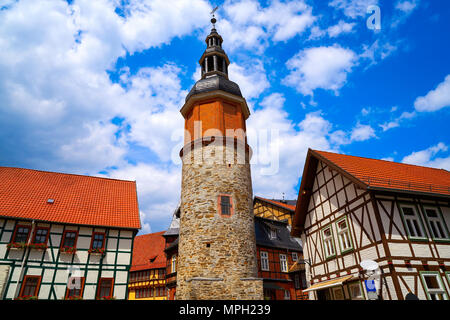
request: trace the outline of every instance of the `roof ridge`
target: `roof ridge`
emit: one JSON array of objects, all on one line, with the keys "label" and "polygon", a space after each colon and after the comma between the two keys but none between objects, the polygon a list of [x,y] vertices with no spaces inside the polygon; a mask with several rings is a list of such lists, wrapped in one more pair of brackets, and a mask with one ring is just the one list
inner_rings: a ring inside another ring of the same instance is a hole
[{"label": "roof ridge", "polygon": [[121,179],[106,177],[97,176],[87,175],[72,173],[61,172],[42,170],[35,169],[16,167],[0,166],[0,168],[15,169],[31,171],[38,172],[49,173],[65,175],[76,176],[84,177],[89,178],[94,178],[107,180],[111,180],[125,182],[132,182],[136,183],[136,180],[131,180]]},{"label": "roof ridge", "polygon": [[351,155],[346,154],[319,150],[311,149],[312,151],[320,153],[328,153],[341,156],[345,156],[349,157],[365,159],[369,160],[380,161],[397,164],[401,165],[418,167],[423,168],[437,170],[442,170],[446,172],[450,173],[450,171],[447,170],[443,168],[439,168],[423,166],[406,163],[399,162],[386,160],[382,159],[378,159],[366,157]]}]

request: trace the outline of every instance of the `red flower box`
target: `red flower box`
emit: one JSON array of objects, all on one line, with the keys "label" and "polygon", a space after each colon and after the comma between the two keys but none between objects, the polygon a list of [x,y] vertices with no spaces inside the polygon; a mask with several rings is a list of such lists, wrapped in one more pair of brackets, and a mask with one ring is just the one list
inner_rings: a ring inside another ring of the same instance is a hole
[{"label": "red flower box", "polygon": [[76,253],[76,248],[74,247],[61,247],[60,250],[61,253],[74,254]]},{"label": "red flower box", "polygon": [[42,250],[46,250],[48,248],[47,244],[43,243],[35,244],[37,243],[32,243],[27,246],[31,248],[31,249]]},{"label": "red flower box", "polygon": [[95,249],[90,249],[88,250],[89,254],[95,254],[104,255],[105,253],[105,249],[103,248],[97,248]]},{"label": "red flower box", "polygon": [[116,298],[112,296],[105,296],[101,297],[101,300],[116,300]]},{"label": "red flower box", "polygon": [[27,244],[24,242],[14,243],[16,242],[10,242],[12,243],[8,243],[7,246],[8,249],[23,249],[27,248]]}]

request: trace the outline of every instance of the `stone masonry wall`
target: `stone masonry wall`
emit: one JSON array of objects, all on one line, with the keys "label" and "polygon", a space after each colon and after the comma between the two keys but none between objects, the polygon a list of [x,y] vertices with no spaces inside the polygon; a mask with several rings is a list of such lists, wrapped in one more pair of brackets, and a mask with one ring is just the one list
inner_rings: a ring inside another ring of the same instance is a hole
[{"label": "stone masonry wall", "polygon": [[[242,161],[232,145],[230,148],[219,143],[212,143],[206,146],[200,146],[183,155],[181,209],[178,265],[177,270],[177,299],[263,299],[262,280],[256,279],[257,273],[256,246],[254,228],[254,219],[252,211],[252,191],[249,161]],[[219,206],[218,197],[222,194],[232,195],[234,213],[228,217],[221,216],[218,211]]]}]

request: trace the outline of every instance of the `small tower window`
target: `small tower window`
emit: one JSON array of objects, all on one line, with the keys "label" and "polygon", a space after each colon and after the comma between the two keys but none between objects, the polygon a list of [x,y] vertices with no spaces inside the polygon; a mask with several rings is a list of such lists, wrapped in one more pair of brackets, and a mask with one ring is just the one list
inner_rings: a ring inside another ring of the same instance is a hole
[{"label": "small tower window", "polygon": [[218,200],[219,207],[219,211],[220,215],[225,216],[231,216],[233,213],[233,208],[232,197],[229,195],[219,195]]}]

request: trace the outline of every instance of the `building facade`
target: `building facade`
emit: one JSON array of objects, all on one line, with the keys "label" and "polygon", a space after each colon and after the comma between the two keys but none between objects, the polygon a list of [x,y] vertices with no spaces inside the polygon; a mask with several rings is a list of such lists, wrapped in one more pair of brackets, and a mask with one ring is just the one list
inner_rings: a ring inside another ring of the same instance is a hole
[{"label": "building facade", "polygon": [[131,264],[131,255],[133,242],[140,225],[135,182],[16,168],[0,167],[0,299],[127,299],[128,272]]},{"label": "building facade", "polygon": [[[445,170],[337,154],[309,149],[306,161],[293,223],[292,234],[302,239],[307,277],[309,284],[308,292],[311,299],[370,299],[403,300],[410,293],[423,300],[449,299],[450,285],[450,238],[449,234],[450,216],[450,173]],[[377,270],[366,269],[360,262],[374,260]]]},{"label": "building facade", "polygon": [[304,258],[301,245],[298,240],[291,237],[288,223],[259,217],[255,217],[255,227],[258,261],[258,277],[263,278],[264,300],[304,300],[305,298],[302,292],[306,287],[304,265],[296,263]]},{"label": "building facade", "polygon": [[166,274],[166,257],[164,252],[165,246],[165,239],[163,236],[164,232],[158,232],[144,235],[140,235],[135,238],[133,249],[132,264],[130,269],[130,273],[128,285],[129,291],[128,300],[167,300],[167,293],[165,276]]},{"label": "building facade", "polygon": [[254,226],[254,217],[252,211],[252,189],[250,169],[250,150],[245,135],[246,129],[245,122],[249,115],[249,110],[238,85],[228,79],[228,66],[230,62],[222,47],[222,38],[214,27],[206,39],[207,47],[200,60],[202,78],[196,83],[187,96],[181,112],[185,120],[185,144],[180,153],[182,160],[182,180],[180,214],[180,222],[177,267],[177,282],[176,295],[177,299],[263,299],[262,280],[257,278],[257,265]]},{"label": "building facade", "polygon": [[272,199],[268,199],[260,197],[254,197],[253,206],[253,211],[255,216],[260,217],[266,218],[274,220],[285,221],[291,226],[293,217],[295,212],[296,200]]}]

